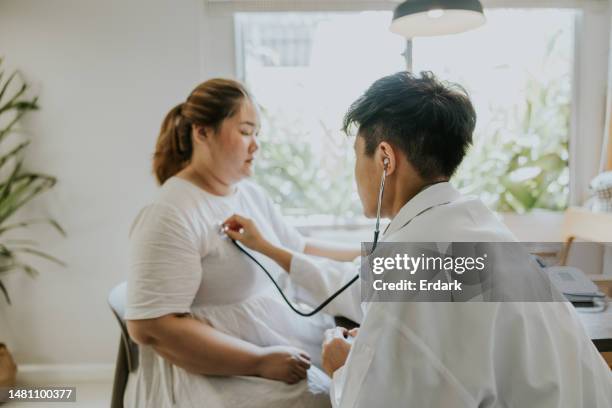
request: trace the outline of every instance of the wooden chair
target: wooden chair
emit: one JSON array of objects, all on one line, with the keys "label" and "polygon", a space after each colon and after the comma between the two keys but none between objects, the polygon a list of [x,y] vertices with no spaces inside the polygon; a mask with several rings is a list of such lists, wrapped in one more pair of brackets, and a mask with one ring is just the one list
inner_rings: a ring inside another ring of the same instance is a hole
[{"label": "wooden chair", "polygon": [[604,243],[608,242],[612,242],[612,213],[597,213],[583,208],[571,207],[565,212],[562,230],[562,238],[565,243],[561,252],[559,264],[563,266],[567,264],[569,253],[571,246],[575,239],[579,239],[587,241]]}]

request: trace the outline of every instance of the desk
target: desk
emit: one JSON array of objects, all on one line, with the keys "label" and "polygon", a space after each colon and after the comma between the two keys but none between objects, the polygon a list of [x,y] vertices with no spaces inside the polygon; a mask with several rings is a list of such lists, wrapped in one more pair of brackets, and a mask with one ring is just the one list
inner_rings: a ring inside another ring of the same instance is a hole
[{"label": "desk", "polygon": [[610,367],[612,368],[612,300],[606,310],[600,313],[578,312],[579,317],[587,333]]}]

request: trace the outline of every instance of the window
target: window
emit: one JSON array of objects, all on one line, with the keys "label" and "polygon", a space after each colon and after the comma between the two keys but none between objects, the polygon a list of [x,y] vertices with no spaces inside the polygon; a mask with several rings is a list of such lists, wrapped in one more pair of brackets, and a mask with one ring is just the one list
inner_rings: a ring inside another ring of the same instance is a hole
[{"label": "window", "polygon": [[261,147],[255,171],[256,180],[282,208],[286,216],[308,216],[311,222],[323,223],[353,220],[362,213],[353,178],[354,157],[352,140],[340,131],[343,115],[349,106],[376,78],[405,69],[405,61],[402,54],[405,44],[401,38],[388,32],[390,12],[363,12],[359,13],[240,13],[236,15],[239,62],[243,68],[242,77],[252,91],[262,109]]},{"label": "window", "polygon": [[[262,108],[261,150],[254,177],[282,208],[286,216],[309,217],[309,222],[350,222],[362,214],[353,179],[353,141],[339,131],[345,110],[373,81],[385,75],[405,69],[404,40],[388,31],[391,12],[309,13],[284,13],[237,13],[235,19],[237,38],[237,56],[242,78],[252,90]],[[559,210],[567,206],[569,177],[568,162],[568,144],[571,112],[574,24],[577,11],[552,9],[520,10],[495,9],[487,12],[488,23],[475,31],[452,36],[416,39],[412,45],[413,71],[431,70],[441,78],[460,83],[469,91],[479,115],[474,146],[453,180],[462,190],[479,196],[494,209],[521,213],[536,208]]]},{"label": "window", "polygon": [[567,207],[569,186],[568,147],[571,114],[574,26],[577,11],[552,9],[518,10],[498,9],[487,12],[487,24],[480,29],[452,36],[415,39],[413,46],[414,71],[431,70],[441,77],[461,84],[468,90],[477,111],[478,118],[473,147],[453,180],[465,192],[477,195],[495,210],[523,213],[535,208],[561,210]]}]

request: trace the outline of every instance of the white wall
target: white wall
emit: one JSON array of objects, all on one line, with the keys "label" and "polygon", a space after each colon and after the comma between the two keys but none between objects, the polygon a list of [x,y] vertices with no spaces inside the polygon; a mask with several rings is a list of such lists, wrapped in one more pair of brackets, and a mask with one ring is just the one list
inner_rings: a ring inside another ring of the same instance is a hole
[{"label": "white wall", "polygon": [[150,170],[150,161],[161,120],[170,108],[184,99],[200,79],[200,28],[201,0],[73,0],[3,0],[0,4],[0,54],[13,66],[21,68],[26,76],[39,90],[41,111],[32,115],[24,126],[34,136],[27,161],[30,167],[58,176],[58,186],[35,203],[29,210],[56,217],[69,233],[68,238],[62,239],[45,228],[32,230],[31,236],[39,240],[44,248],[67,262],[67,269],[37,261],[42,273],[38,280],[31,280],[23,274],[14,274],[7,281],[15,305],[7,308],[0,298],[0,340],[8,339],[18,363],[113,363],[118,343],[118,330],[106,304],[107,292],[126,277],[128,227],[138,211],[152,196],[156,188]]}]

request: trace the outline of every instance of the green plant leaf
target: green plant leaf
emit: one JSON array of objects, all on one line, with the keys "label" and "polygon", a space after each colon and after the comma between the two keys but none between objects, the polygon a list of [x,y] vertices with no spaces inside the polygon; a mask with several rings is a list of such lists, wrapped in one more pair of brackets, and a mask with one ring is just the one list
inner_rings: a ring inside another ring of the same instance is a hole
[{"label": "green plant leaf", "polygon": [[15,253],[28,253],[47,260],[61,266],[66,266],[66,264],[61,260],[46,253],[32,248],[24,247],[15,247],[11,249]]},{"label": "green plant leaf", "polygon": [[40,245],[39,244],[39,243],[33,240],[25,239],[8,239],[5,241],[6,245],[10,246],[15,245],[26,245],[31,247]]},{"label": "green plant leaf", "polygon": [[16,115],[6,126],[4,129],[0,130],[0,142],[4,140],[13,130],[14,125],[28,112],[25,110],[20,110]]},{"label": "green plant leaf", "polygon": [[13,170],[8,178],[6,182],[1,184],[0,193],[0,200],[4,200],[9,193],[11,188],[12,183],[17,179],[17,178],[22,166],[23,160],[19,160],[13,169]]},{"label": "green plant leaf", "polygon": [[[46,174],[23,172],[23,153],[30,142],[24,141],[13,147],[2,148],[0,151],[9,151],[0,156],[0,170],[4,170],[4,176],[0,180],[0,235],[19,228],[26,228],[34,224],[48,223],[63,236],[67,234],[55,220],[47,218],[41,219],[32,219],[11,224],[7,224],[7,220],[34,198],[53,187],[56,182],[55,178]],[[0,143],[6,140],[8,135],[16,133],[15,127],[28,113],[39,109],[37,96],[30,98],[26,96],[29,86],[18,71],[14,71],[7,78],[5,69],[0,69],[0,122]],[[34,240],[9,238],[0,242],[0,275],[16,270],[21,270],[33,278],[38,275],[38,271],[30,265],[22,262],[19,255],[31,255],[64,266],[64,262],[40,250],[33,248],[36,244]],[[0,289],[9,303],[8,291],[0,281]],[[4,60],[0,57],[0,68]],[[9,163],[14,166],[9,170]]]},{"label": "green plant leaf", "polygon": [[38,276],[39,275],[39,271],[29,265],[21,263],[16,263],[16,269],[21,269],[32,278],[34,278]]},{"label": "green plant leaf", "polygon": [[0,100],[1,102],[10,84],[17,75],[19,71],[15,71],[10,75],[0,90]]},{"label": "green plant leaf", "polygon": [[32,219],[34,220],[29,220],[13,224],[8,225],[0,228],[0,235],[7,231],[19,228],[26,228],[32,225],[41,224],[49,224],[55,229],[63,236],[67,236],[65,231],[58,222],[52,219]]},{"label": "green plant leaf", "polygon": [[2,281],[0,281],[0,292],[1,290],[3,294],[7,303],[10,305],[11,305],[11,301],[7,290]]},{"label": "green plant leaf", "polygon": [[20,144],[16,147],[4,155],[0,157],[0,168],[2,168],[10,159],[15,157],[29,145],[30,143],[31,142],[27,141]]},{"label": "green plant leaf", "polygon": [[27,89],[27,85],[24,84],[17,92],[10,97],[10,98],[4,105],[0,106],[0,114],[1,114],[15,108],[14,105],[19,99],[21,97],[22,97]]},{"label": "green plant leaf", "polygon": [[16,211],[32,199],[41,193],[51,188],[55,184],[56,179],[51,177],[38,174],[24,174],[14,177],[13,181],[6,192],[1,196],[0,207],[0,224],[8,218]]}]

